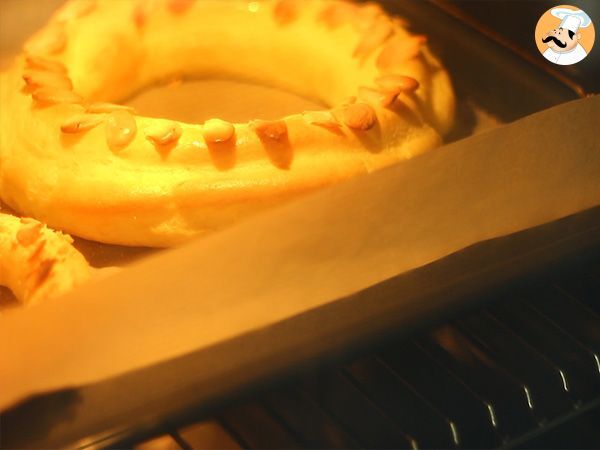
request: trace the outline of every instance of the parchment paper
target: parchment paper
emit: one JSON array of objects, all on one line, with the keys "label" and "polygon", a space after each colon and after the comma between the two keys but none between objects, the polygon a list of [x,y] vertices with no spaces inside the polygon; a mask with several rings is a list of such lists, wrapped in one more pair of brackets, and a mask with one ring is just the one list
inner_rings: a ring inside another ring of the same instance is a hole
[{"label": "parchment paper", "polygon": [[600,98],[595,97],[564,104],[503,127],[473,137],[386,170],[339,185],[283,207],[185,247],[154,256],[110,278],[86,286],[65,297],[48,302],[30,310],[18,310],[0,318],[0,409],[32,393],[85,384],[210,346],[254,330],[263,329],[307,311],[326,305],[394,276],[429,263],[475,243],[552,221],[600,205],[600,144],[596,128],[600,110]]}]

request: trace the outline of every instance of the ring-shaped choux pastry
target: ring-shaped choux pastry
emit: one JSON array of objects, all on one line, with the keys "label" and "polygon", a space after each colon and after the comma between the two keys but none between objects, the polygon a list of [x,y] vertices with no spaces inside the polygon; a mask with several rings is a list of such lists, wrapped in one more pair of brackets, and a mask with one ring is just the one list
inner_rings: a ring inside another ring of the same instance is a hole
[{"label": "ring-shaped choux pastry", "polygon": [[[48,24],[28,41],[12,68],[1,75],[0,162],[0,198],[10,207],[62,231],[96,241],[133,246],[169,246],[228,225],[244,217],[313,190],[396,163],[436,147],[453,124],[454,96],[448,74],[427,47],[426,38],[409,33],[403,20],[391,17],[377,4],[337,0],[70,0],[53,16]],[[119,102],[143,88],[174,77],[241,79],[278,88],[315,100],[324,105],[321,111],[303,111],[275,120],[252,120],[247,123],[231,123],[216,117],[203,123],[187,123],[141,116]]]}]

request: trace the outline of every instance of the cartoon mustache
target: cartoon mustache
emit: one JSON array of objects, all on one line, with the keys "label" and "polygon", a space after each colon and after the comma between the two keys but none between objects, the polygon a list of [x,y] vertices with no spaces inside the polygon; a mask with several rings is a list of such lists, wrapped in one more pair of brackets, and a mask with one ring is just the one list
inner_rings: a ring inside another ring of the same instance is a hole
[{"label": "cartoon mustache", "polygon": [[553,36],[547,36],[547,37],[542,39],[542,42],[545,43],[550,42],[548,41],[553,41],[557,46],[561,48],[565,48],[567,44],[562,42],[555,37]]}]

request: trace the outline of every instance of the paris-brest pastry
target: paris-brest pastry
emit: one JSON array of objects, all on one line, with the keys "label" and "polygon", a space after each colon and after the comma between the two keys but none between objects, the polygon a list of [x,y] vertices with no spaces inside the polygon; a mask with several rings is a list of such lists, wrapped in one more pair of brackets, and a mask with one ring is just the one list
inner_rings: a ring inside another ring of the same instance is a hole
[{"label": "paris-brest pastry", "polygon": [[[56,12],[45,27],[28,40],[12,67],[0,75],[0,99],[4,112],[0,124],[0,199],[18,214],[34,218],[56,230],[100,242],[134,246],[168,247],[221,228],[243,218],[308,192],[397,163],[438,146],[453,123],[454,97],[448,74],[428,48],[425,36],[411,34],[402,19],[389,16],[378,4],[336,0],[130,0],[71,0]],[[278,88],[323,103],[321,111],[302,111],[272,121],[257,117],[245,123],[231,123],[216,117],[203,123],[186,123],[143,116],[118,103],[147,86],[178,77],[188,79],[214,78],[237,79]]]}]

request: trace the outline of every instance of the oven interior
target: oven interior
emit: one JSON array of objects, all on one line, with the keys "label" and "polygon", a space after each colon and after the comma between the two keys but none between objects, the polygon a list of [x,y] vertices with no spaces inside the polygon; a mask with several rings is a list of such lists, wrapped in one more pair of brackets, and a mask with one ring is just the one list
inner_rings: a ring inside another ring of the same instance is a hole
[{"label": "oven interior", "polygon": [[[240,392],[233,392],[214,404],[185,407],[175,413],[153,415],[150,421],[124,416],[121,427],[78,432],[76,417],[69,435],[48,438],[57,410],[64,411],[75,395],[69,390],[37,397],[2,414],[2,443],[5,448],[66,445],[84,448],[252,448],[590,448],[600,444],[600,307],[600,225],[579,234],[572,252],[552,252],[552,244],[545,260],[503,284],[465,299],[462,303],[422,322],[409,330],[390,330],[375,340],[338,351],[324,359],[313,361]],[[582,95],[578,87],[526,61],[430,2],[403,2],[402,10],[393,0],[384,4],[389,11],[406,17],[416,29],[425,32],[453,75],[460,101],[460,125],[450,139],[458,139],[498,122],[508,122]],[[588,211],[588,223],[600,223],[600,210]],[[105,394],[110,396],[110,384],[105,385]]]}]

